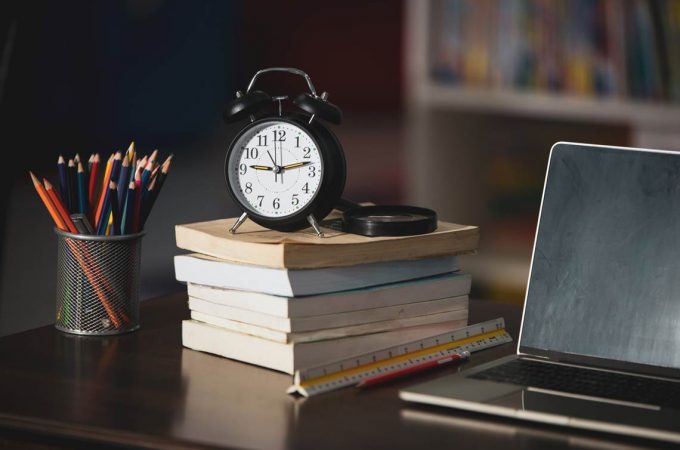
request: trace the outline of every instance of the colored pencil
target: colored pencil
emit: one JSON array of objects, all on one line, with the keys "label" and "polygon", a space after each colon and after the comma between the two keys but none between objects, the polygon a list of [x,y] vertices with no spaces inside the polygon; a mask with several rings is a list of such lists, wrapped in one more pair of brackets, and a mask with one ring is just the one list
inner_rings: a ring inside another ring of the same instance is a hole
[{"label": "colored pencil", "polygon": [[111,181],[109,187],[111,200],[110,201],[111,205],[112,225],[112,235],[120,235],[120,221],[121,217],[118,198],[118,193],[117,184],[115,181]]},{"label": "colored pencil", "polygon": [[143,228],[154,205],[162,187],[164,183],[171,166],[172,160],[174,155],[172,153],[163,163],[159,172],[154,180],[155,182],[155,186],[148,199],[148,200],[144,206],[143,215],[141,222],[141,227]]},{"label": "colored pencil", "polygon": [[96,197],[97,199],[97,209],[95,214],[92,219],[92,223],[95,229],[97,228],[97,222],[103,205],[104,195],[105,184],[109,177],[113,160],[114,155],[111,154],[105,166],[103,175],[102,180],[102,187],[98,189]]},{"label": "colored pencil", "polygon": [[78,210],[78,206],[76,172],[76,168],[75,163],[73,159],[69,159],[67,167],[68,183],[69,199],[69,212],[75,212]]},{"label": "colored pencil", "polygon": [[88,203],[86,183],[86,174],[82,162],[79,162],[78,165],[77,177],[78,197],[79,203],[78,201],[79,208],[78,212],[82,214],[87,214],[88,210]]},{"label": "colored pencil", "polygon": [[447,364],[464,360],[469,358],[470,354],[467,350],[462,352],[454,354],[434,360],[425,361],[416,365],[390,372],[380,374],[364,379],[357,384],[357,388],[364,388],[387,382],[399,378],[416,373],[424,371]]},{"label": "colored pencil", "polygon": [[[97,180],[99,172],[100,161],[99,154],[94,154],[92,162],[92,166],[89,175],[88,197],[90,209],[95,210],[96,188]],[[92,223],[92,220],[89,221]]]},{"label": "colored pencil", "polygon": [[64,206],[62,202],[57,195],[49,181],[43,178],[43,182],[45,190],[60,216],[61,216],[62,220],[66,227],[66,230],[72,233],[76,234],[78,233],[77,229],[74,224]]},{"label": "colored pencil", "polygon": [[59,185],[59,189],[60,197],[65,204],[70,210],[70,195],[68,189],[68,178],[66,164],[64,157],[61,154],[58,158],[57,168],[58,168]]},{"label": "colored pencil", "polygon": [[143,188],[147,187],[150,181],[151,171],[152,173],[153,167],[153,162],[151,158],[150,157],[146,164],[141,176],[141,184]]},{"label": "colored pencil", "polygon": [[131,231],[132,233],[136,233],[141,231],[141,215],[142,193],[141,170],[140,171],[141,165],[137,170],[135,176],[135,197],[133,205],[133,223]]},{"label": "colored pencil", "polygon": [[119,175],[122,156],[120,152],[116,152],[112,161],[110,173],[107,180],[107,184],[105,185],[103,195],[104,199],[102,204],[102,208],[98,217],[97,226],[97,234],[104,235],[109,224],[109,220],[111,203],[110,195],[111,191],[109,187],[109,183],[114,180],[117,180]]},{"label": "colored pencil", "polygon": [[102,189],[100,194],[100,198],[98,208],[96,215],[95,225],[94,225],[97,230],[97,234],[103,234],[103,230],[102,226],[105,221],[108,222],[108,215],[109,209],[108,196],[109,192],[108,185],[112,178],[112,175],[115,164],[115,157],[120,154],[119,153],[111,156],[107,165],[107,170],[103,179]]},{"label": "colored pencil", "polygon": [[135,194],[135,188],[136,186],[134,181],[130,181],[127,190],[125,203],[123,209],[121,221],[121,234],[131,234],[133,225]]},{"label": "colored pencil", "polygon": [[80,161],[81,163],[80,157],[78,153],[76,153],[73,159],[74,163],[74,164],[77,168],[77,165]]},{"label": "colored pencil", "polygon": [[42,201],[44,205],[47,209],[55,224],[60,230],[69,231],[55,206],[49,197],[48,193],[46,192],[44,187],[38,180],[33,173],[29,171],[29,174],[31,178],[35,188]]},{"label": "colored pencil", "polygon": [[87,171],[88,175],[91,171],[92,169],[93,160],[94,158],[94,153],[93,155],[92,153],[88,159],[87,167]]},{"label": "colored pencil", "polygon": [[[120,172],[119,176],[117,180],[117,185],[124,187],[120,189],[118,189],[118,199],[119,205],[122,205],[126,191],[125,187],[128,183],[130,174],[130,163],[128,154],[127,152],[122,161],[121,166]],[[127,151],[130,152],[130,150]]]}]

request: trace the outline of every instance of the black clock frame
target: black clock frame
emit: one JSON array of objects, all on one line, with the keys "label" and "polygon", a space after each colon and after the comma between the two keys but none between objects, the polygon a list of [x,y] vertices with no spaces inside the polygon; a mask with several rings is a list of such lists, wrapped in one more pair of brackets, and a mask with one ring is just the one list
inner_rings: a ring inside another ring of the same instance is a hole
[{"label": "black clock frame", "polygon": [[[283,115],[271,114],[260,118],[246,125],[232,140],[227,151],[224,164],[225,180],[229,194],[233,200],[248,216],[254,222],[264,227],[284,232],[295,231],[308,227],[309,223],[307,218],[311,213],[318,222],[324,219],[339,202],[344,189],[346,178],[346,162],[342,146],[334,133],[317,120],[313,120],[309,124],[309,116],[294,114],[287,114]],[[253,127],[264,122],[272,121],[286,122],[301,128],[311,136],[319,151],[323,164],[322,179],[315,197],[311,200],[309,204],[297,212],[290,215],[278,218],[266,217],[254,211],[247,205],[243,204],[233,190],[230,182],[229,159],[239,139]]]}]

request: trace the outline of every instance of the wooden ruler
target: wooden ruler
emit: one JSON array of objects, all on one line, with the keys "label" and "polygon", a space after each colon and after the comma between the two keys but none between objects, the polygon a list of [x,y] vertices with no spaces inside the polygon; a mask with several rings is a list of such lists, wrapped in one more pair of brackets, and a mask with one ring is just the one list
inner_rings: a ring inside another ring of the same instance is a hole
[{"label": "wooden ruler", "polygon": [[299,370],[295,373],[293,385],[286,391],[290,394],[297,393],[307,397],[349,386],[355,385],[366,378],[407,368],[433,359],[437,359],[464,351],[474,352],[513,341],[505,329],[505,324],[502,318],[492,320],[473,325],[447,333],[351,358],[319,367]]}]

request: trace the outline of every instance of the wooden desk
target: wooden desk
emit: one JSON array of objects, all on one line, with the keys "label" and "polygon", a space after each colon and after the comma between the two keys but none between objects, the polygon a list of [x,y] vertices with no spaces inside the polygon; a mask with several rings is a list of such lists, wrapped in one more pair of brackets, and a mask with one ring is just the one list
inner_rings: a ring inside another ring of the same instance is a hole
[{"label": "wooden desk", "polygon": [[[409,404],[398,399],[398,388],[460,369],[454,367],[365,391],[347,389],[308,399],[297,398],[284,394],[292,378],[287,375],[181,348],[180,321],[188,316],[185,293],[143,302],[142,327],[138,332],[118,337],[86,338],[62,334],[49,326],[0,339],[0,447],[73,448],[132,446],[151,448],[303,448],[307,449],[412,448],[613,448],[625,441],[629,448],[645,448],[653,443],[529,424],[451,410]],[[518,307],[473,301],[471,305],[471,324],[503,315],[513,338],[517,337],[521,312]],[[514,344],[509,344],[473,355],[468,367],[514,352]]]}]

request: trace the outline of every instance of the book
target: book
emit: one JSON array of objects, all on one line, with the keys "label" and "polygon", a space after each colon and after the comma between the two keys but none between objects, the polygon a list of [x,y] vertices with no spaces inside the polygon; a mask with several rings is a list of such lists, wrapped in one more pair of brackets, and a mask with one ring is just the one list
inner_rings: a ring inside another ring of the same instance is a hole
[{"label": "book", "polygon": [[466,254],[476,251],[480,233],[477,227],[440,222],[436,231],[422,235],[391,237],[369,237],[344,233],[328,227],[336,218],[327,220],[321,223],[325,238],[319,238],[308,229],[296,232],[281,232],[264,228],[248,220],[232,235],[228,230],[236,219],[232,218],[175,226],[176,242],[178,247],[189,251],[236,262],[270,267],[295,269],[358,265],[375,262],[427,258],[436,256]]},{"label": "book", "polygon": [[392,306],[466,295],[470,292],[471,278],[469,274],[455,272],[430,277],[365,288],[319,295],[293,297],[278,296],[256,292],[241,291],[211,287],[188,282],[188,296],[205,300],[222,305],[284,318],[295,318],[331,314]]},{"label": "book", "polygon": [[224,328],[193,320],[183,320],[182,325],[182,342],[185,347],[292,374],[298,369],[319,366],[354,356],[363,354],[445,333],[465,325],[457,325],[447,322],[440,324],[433,324],[387,332],[313,342],[297,343],[282,343],[228,330]]},{"label": "book", "polygon": [[282,343],[297,343],[321,341],[399,330],[403,330],[424,325],[447,323],[457,326],[467,325],[468,309],[460,309],[413,317],[359,324],[334,328],[330,328],[301,332],[287,332],[228,319],[196,311],[191,311],[191,318],[195,320],[213,325],[232,331]]},{"label": "book", "polygon": [[447,256],[407,261],[399,261],[379,262],[352,266],[294,270],[242,264],[198,254],[174,256],[176,280],[217,287],[259,292],[276,295],[287,296],[310,295],[354,289],[420,278],[458,271],[457,256]]},{"label": "book", "polygon": [[347,327],[376,322],[393,321],[458,310],[467,310],[468,300],[467,296],[451,298],[446,298],[414,303],[339,313],[295,318],[284,318],[223,305],[191,297],[189,299],[189,309],[194,312],[198,312],[207,315],[287,333],[307,332],[322,329]]}]

